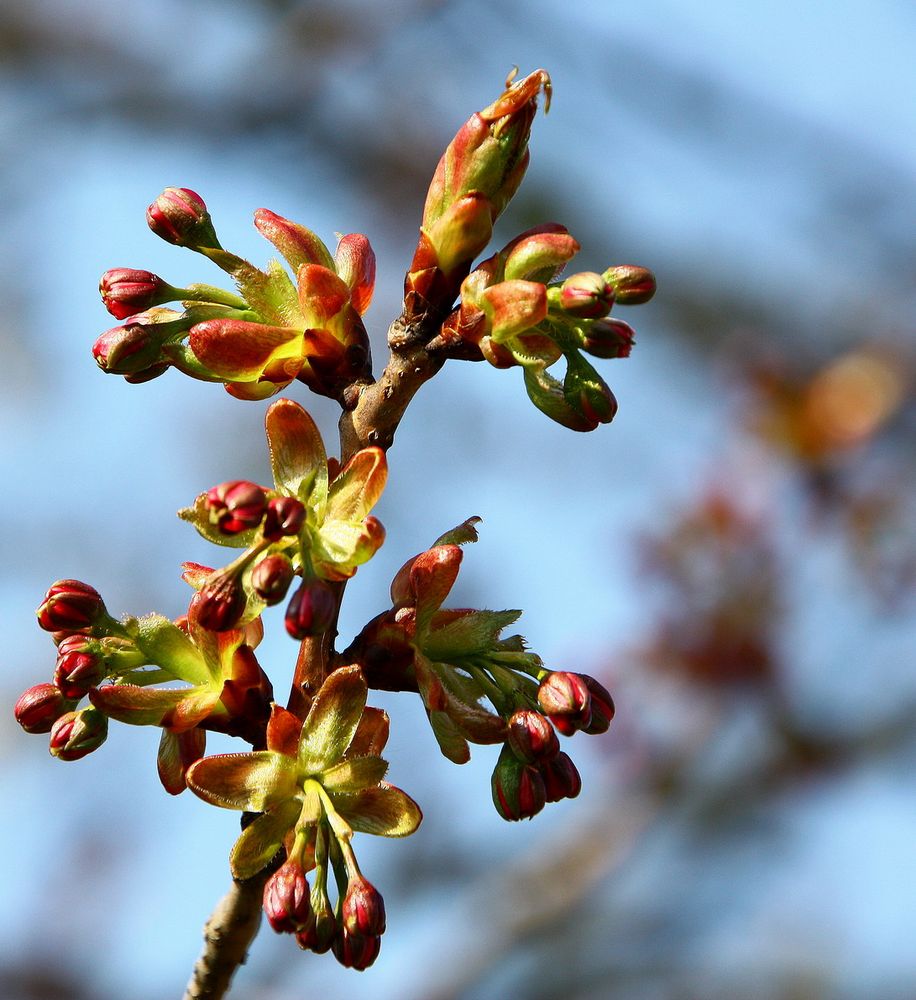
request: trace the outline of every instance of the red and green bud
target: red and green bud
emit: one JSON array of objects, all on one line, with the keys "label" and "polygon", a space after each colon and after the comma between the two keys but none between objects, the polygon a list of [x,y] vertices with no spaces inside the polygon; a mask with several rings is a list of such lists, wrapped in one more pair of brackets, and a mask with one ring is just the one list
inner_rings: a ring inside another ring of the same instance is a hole
[{"label": "red and green bud", "polygon": [[575,798],[581,790],[582,784],[580,775],[575,765],[565,752],[561,752],[551,760],[542,762],[539,766],[539,771],[543,780],[547,802],[555,802],[565,798]]},{"label": "red and green bud", "polygon": [[537,768],[518,759],[508,746],[504,746],[501,752],[491,780],[493,802],[499,814],[506,820],[515,821],[527,818],[531,818],[542,810],[546,801],[544,782]]},{"label": "red and green bud", "polygon": [[237,571],[217,571],[205,582],[198,593],[191,600],[188,612],[189,618],[204,628],[216,632],[223,632],[234,628],[244,613],[247,602],[247,597]]},{"label": "red and green bud", "polygon": [[292,563],[288,557],[280,553],[274,553],[268,555],[255,565],[251,577],[251,584],[257,596],[270,606],[280,603],[286,595],[295,575]]},{"label": "red and green bud", "polygon": [[591,718],[589,724],[582,730],[588,734],[600,734],[607,731],[615,714],[615,707],[612,697],[605,687],[593,677],[586,674],[581,674],[582,679],[585,683],[590,695]]},{"label": "red and green bud", "polygon": [[194,248],[220,248],[206,204],[194,191],[186,188],[169,187],[165,189],[147,209],[147,221],[150,228],[157,236],[172,244]]},{"label": "red and green bud", "polygon": [[213,487],[207,492],[207,502],[212,523],[216,524],[222,533],[232,535],[257,527],[261,522],[266,511],[268,501],[265,491],[259,486],[249,481],[229,481]]},{"label": "red and green bud", "polygon": [[54,674],[54,682],[67,699],[78,699],[86,695],[90,688],[97,686],[106,675],[105,665],[97,651],[91,648],[91,640],[79,635],[74,635],[63,640],[58,648],[58,657]]},{"label": "red and green bud", "polygon": [[70,761],[82,758],[100,747],[107,737],[108,727],[108,720],[104,713],[94,708],[87,708],[77,711],[69,712],[62,716],[54,723],[50,733],[49,749],[52,755],[62,760]]},{"label": "red and green bud", "polygon": [[308,931],[315,922],[310,900],[310,888],[304,871],[300,862],[295,859],[289,859],[267,881],[264,888],[263,903],[263,910],[273,930],[278,933],[295,933]]},{"label": "red and green bud", "polygon": [[325,245],[316,234],[302,226],[278,215],[267,209],[258,209],[254,214],[254,223],[259,232],[274,245],[296,273],[302,264],[317,264],[327,268],[333,268],[334,263],[329,251]]},{"label": "red and green bud", "polygon": [[616,318],[608,317],[582,327],[579,333],[581,348],[593,356],[604,359],[628,357],[635,342],[635,333],[630,325]]},{"label": "red and green bud", "polygon": [[158,276],[149,271],[126,268],[117,268],[106,271],[102,276],[99,286],[100,293],[106,309],[118,319],[123,319],[178,297],[175,289]]},{"label": "red and green bud", "polygon": [[368,239],[365,235],[353,233],[343,236],[339,241],[335,255],[335,265],[337,273],[351,290],[350,300],[353,307],[360,315],[364,314],[370,305],[374,290],[376,270],[376,258]]},{"label": "red and green bud", "polygon": [[107,616],[107,611],[100,595],[93,587],[78,580],[67,579],[56,582],[50,587],[36,612],[39,624],[43,629],[50,632],[67,631],[71,632],[88,629]]},{"label": "red and green bud", "polygon": [[652,272],[645,268],[632,265],[620,265],[608,269],[603,273],[602,277],[614,290],[617,302],[624,305],[635,305],[647,302],[652,298],[656,290],[656,281]]},{"label": "red and green bud", "polygon": [[381,941],[380,936],[365,936],[353,934],[342,927],[335,937],[332,945],[334,954],[339,963],[347,968],[352,968],[358,971],[362,971],[371,966],[377,958],[380,951]]},{"label": "red and green bud", "polygon": [[320,883],[316,882],[311,895],[311,907],[314,918],[312,923],[296,934],[297,941],[301,948],[320,954],[326,953],[331,948],[338,931],[336,919],[325,889]]},{"label": "red and green bud", "polygon": [[285,536],[291,536],[298,535],[305,521],[306,511],[304,504],[296,498],[284,496],[271,499],[268,503],[263,528],[264,537],[270,541],[274,542]]},{"label": "red and green bud", "polygon": [[588,726],[591,718],[591,695],[583,676],[575,673],[563,671],[550,672],[541,682],[538,691],[538,702],[542,711],[563,735],[569,735]]},{"label": "red and green bud", "polygon": [[36,734],[50,732],[55,722],[73,707],[73,702],[67,699],[56,685],[48,683],[33,685],[23,693],[17,701],[14,708],[14,714],[17,721],[26,732]]},{"label": "red and green bud", "polygon": [[572,237],[564,226],[554,223],[547,223],[520,234],[501,251],[499,256],[504,261],[503,278],[507,280],[520,279],[545,283],[551,281],[576,254],[581,245]]},{"label": "red and green bud", "polygon": [[385,932],[386,918],[384,900],[378,890],[361,875],[355,875],[349,879],[347,890],[343,900],[341,914],[344,929],[352,935],[363,937],[379,936]]},{"label": "red and green bud", "polygon": [[567,314],[578,318],[597,319],[605,316],[610,312],[615,300],[614,288],[605,281],[602,275],[592,272],[581,272],[568,277],[560,287],[557,298],[560,308]]},{"label": "red and green bud", "polygon": [[563,385],[564,397],[571,408],[579,413],[593,428],[603,423],[610,423],[616,414],[618,406],[616,399],[608,386],[591,365],[576,353],[567,355],[567,370]]},{"label": "red and green bud", "polygon": [[[148,373],[151,367],[157,367],[163,363],[159,361],[161,346],[161,339],[148,324],[135,322],[112,328],[101,334],[92,347],[92,352],[98,366],[106,373],[130,376],[135,382],[141,373]],[[139,380],[145,381],[154,376],[148,376]]]},{"label": "red and green bud", "polygon": [[560,751],[559,742],[554,728],[543,714],[532,710],[522,709],[513,713],[508,722],[508,743],[514,754],[521,760],[529,764],[554,758]]},{"label": "red and green bud", "polygon": [[323,580],[317,578],[303,581],[292,597],[286,611],[285,626],[288,633],[293,639],[301,640],[307,637],[323,634],[333,625],[337,611],[337,600],[333,589]]}]

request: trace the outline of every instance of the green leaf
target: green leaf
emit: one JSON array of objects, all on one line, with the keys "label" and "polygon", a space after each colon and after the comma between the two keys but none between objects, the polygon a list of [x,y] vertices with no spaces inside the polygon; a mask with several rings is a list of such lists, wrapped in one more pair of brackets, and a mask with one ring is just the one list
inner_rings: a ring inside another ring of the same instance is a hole
[{"label": "green leaf", "polygon": [[280,848],[286,835],[295,823],[299,814],[300,802],[295,799],[289,799],[255,819],[240,835],[232,849],[229,860],[231,873],[235,879],[244,880],[252,877],[269,863]]},{"label": "green leaf", "polygon": [[355,734],[366,703],[367,686],[359,666],[353,665],[334,670],[327,678],[315,698],[303,726],[299,749],[300,767],[308,774],[317,775],[342,759]]},{"label": "green leaf", "polygon": [[198,761],[188,770],[187,783],[192,791],[207,802],[225,808],[259,812],[277,805],[295,794],[297,787],[297,770],[295,761],[282,754],[264,750],[247,753],[214,755]]},{"label": "green leaf", "polygon": [[387,480],[387,460],[381,448],[368,447],[357,452],[336,477],[330,487],[326,518],[346,522],[360,522],[368,515],[382,494]]},{"label": "green leaf", "polygon": [[445,711],[435,710],[428,713],[430,724],[441,751],[446,758],[457,764],[463,764],[468,762],[471,756],[468,742],[451,717]]},{"label": "green leaf", "polygon": [[298,498],[315,509],[319,517],[323,516],[328,487],[326,451],[318,428],[307,412],[293,400],[281,399],[271,405],[266,414],[266,430],[272,470],[277,489],[287,495]]},{"label": "green leaf", "polygon": [[494,611],[481,610],[453,620],[441,628],[430,630],[423,642],[423,651],[430,659],[448,661],[452,659],[484,652],[492,648],[497,641],[501,631],[519,618],[522,612],[518,610]]},{"label": "green leaf", "polygon": [[136,645],[151,663],[169,672],[176,678],[195,685],[206,684],[211,678],[205,659],[186,634],[167,618],[157,614],[151,614],[136,620],[136,632],[133,638]]},{"label": "green leaf", "polygon": [[378,786],[355,793],[334,792],[330,794],[336,809],[355,831],[390,837],[403,837],[415,832],[422,819],[422,813],[417,803],[399,788],[383,782]]},{"label": "green leaf", "polygon": [[384,777],[388,767],[387,762],[378,756],[350,757],[324,771],[320,778],[321,783],[327,791],[355,792],[367,787],[378,784]]},{"label": "green leaf", "polygon": [[470,517],[460,524],[446,532],[435,541],[431,547],[446,545],[460,545],[477,542],[479,537],[476,525],[482,522],[482,518],[476,515]]},{"label": "green leaf", "polygon": [[201,493],[195,500],[191,507],[183,508],[178,511],[179,518],[192,524],[202,537],[214,544],[235,548],[249,548],[253,542],[258,529],[254,528],[232,535],[224,534],[210,518],[210,510],[207,500],[207,493]]}]

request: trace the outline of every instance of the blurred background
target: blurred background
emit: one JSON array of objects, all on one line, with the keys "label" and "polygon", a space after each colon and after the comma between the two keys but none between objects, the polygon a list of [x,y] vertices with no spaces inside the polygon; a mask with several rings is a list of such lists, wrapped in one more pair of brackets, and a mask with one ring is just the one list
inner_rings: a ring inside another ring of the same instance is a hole
[{"label": "blurred background", "polygon": [[[390,456],[392,479],[378,511],[389,541],[349,588],[341,627],[343,643],[386,604],[387,582],[404,560],[471,513],[485,518],[451,604],[525,608],[520,628],[549,665],[594,673],[615,693],[619,714],[608,735],[570,741],[585,790],[519,826],[502,823],[490,804],[491,747],[458,769],[440,757],[416,697],[378,696],[392,716],[391,776],[423,804],[425,823],[407,842],[359,842],[363,872],[385,892],[390,922],[378,964],[360,976],[262,930],[232,996],[448,1000],[614,998],[621,1000],[896,998],[916,997],[916,729],[916,409],[915,405],[916,13],[904,0],[580,3],[456,0],[238,0],[234,2],[6,0],[0,11],[0,188],[3,192],[0,459],[10,494],[0,582],[6,632],[2,704],[51,674],[55,651],[32,615],[50,581],[70,575],[94,583],[114,613],[183,612],[188,595],[178,564],[215,555],[173,512],[217,481],[267,478],[262,403],[242,403],[174,372],[143,386],[100,375],[88,348],[111,321],[97,297],[98,276],[110,266],[146,267],[178,285],[218,277],[207,262],[154,239],[144,209],[165,185],[189,186],[205,197],[225,246],[263,265],[271,254],[249,221],[262,205],[307,225],[333,245],[335,231],[368,233],[380,260],[376,298],[367,317],[379,363],[414,242],[427,181],[444,146],[467,116],[496,97],[511,66],[551,71],[555,104],[534,126],[529,177],[500,224],[496,245],[539,221],[564,222],[583,244],[577,270],[634,262],[655,269],[661,290],[651,305],[619,313],[638,330],[632,357],[600,365],[621,404],[615,424],[581,436],[553,424],[528,404],[518,372],[453,362],[415,399]],[[5,874],[0,914],[0,996],[5,1000],[177,998],[200,948],[202,923],[228,884],[227,853],[239,829],[235,815],[163,793],[154,770],[158,733],[115,725],[105,746],[79,763],[59,763],[14,724],[8,707],[0,716]],[[259,654],[279,692],[288,686],[295,652],[275,609]],[[336,404],[297,392],[333,441]]]}]

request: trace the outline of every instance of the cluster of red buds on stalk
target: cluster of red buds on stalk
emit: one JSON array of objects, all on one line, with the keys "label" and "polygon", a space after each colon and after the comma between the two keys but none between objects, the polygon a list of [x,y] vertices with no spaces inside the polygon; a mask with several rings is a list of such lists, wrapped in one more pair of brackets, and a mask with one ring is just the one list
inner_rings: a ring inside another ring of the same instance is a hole
[{"label": "cluster of red buds on stalk", "polygon": [[[405,563],[391,584],[390,603],[340,652],[335,647],[339,609],[346,583],[385,541],[384,528],[371,513],[387,483],[386,449],[410,399],[448,360],[485,360],[499,368],[521,367],[528,396],[550,418],[581,432],[612,420],[618,404],[588,359],[627,357],[635,339],[630,325],[608,315],[615,304],[633,305],[650,299],[655,281],[644,268],[627,265],[560,276],[580,244],[558,223],[534,227],[475,265],[527,168],[529,134],[540,93],[550,97],[550,79],[542,69],[507,87],[492,105],[471,116],[444,153],[429,188],[416,251],[406,275],[403,312],[389,328],[387,368],[375,379],[363,316],[372,300],[376,259],[365,235],[342,236],[333,254],[316,234],[263,208],[255,212],[255,225],[283,257],[261,269],[222,248],[204,200],[186,188],[168,188],[148,207],[148,226],[164,240],[206,256],[234,280],[234,291],[197,283],[180,288],[147,271],[120,267],[106,272],[100,284],[103,303],[122,324],[102,333],[92,350],[99,367],[132,383],[147,382],[174,368],[196,379],[219,383],[240,400],[263,400],[296,381],[342,405],[340,460],[330,457],[315,423],[299,402],[279,398],[265,412],[272,483],[232,478],[203,491],[181,514],[207,540],[238,553],[223,567],[184,563],[182,577],[191,590],[186,614],[174,621],[157,614],[114,619],[95,588],[74,579],[53,583],[38,610],[38,621],[58,645],[53,678],[24,692],[14,712],[27,733],[49,733],[51,754],[72,761],[101,747],[111,721],[161,729],[157,768],[165,789],[243,813],[243,829],[229,857],[233,878],[263,883],[263,908],[274,931],[292,934],[303,949],[332,952],[346,966],[364,970],[377,957],[386,921],[382,897],[360,872],[352,842],[356,832],[400,838],[413,832],[422,820],[418,805],[385,778],[388,717],[366,702],[371,689],[418,693],[442,753],[457,764],[469,760],[471,743],[500,745],[491,785],[495,809],[507,821],[533,817],[548,802],[578,796],[582,779],[558,737],[606,732],[615,713],[610,693],[592,676],[547,668],[519,635],[502,635],[521,612],[443,608],[462,561],[462,545],[477,540],[475,516]],[[285,631],[299,643],[288,704],[282,707],[256,655],[266,608],[285,602]],[[242,739],[246,752],[206,755],[207,731]],[[567,368],[561,382],[547,370],[562,358]]]}]

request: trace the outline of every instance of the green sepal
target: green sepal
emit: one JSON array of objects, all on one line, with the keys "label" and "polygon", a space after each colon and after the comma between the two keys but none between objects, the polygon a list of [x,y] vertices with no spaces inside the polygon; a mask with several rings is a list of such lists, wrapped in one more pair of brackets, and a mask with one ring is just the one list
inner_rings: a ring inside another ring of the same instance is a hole
[{"label": "green sepal", "polygon": [[271,275],[260,270],[246,260],[222,249],[212,248],[195,248],[227,273],[232,276],[243,298],[263,319],[269,325],[282,325],[285,298],[284,289],[275,281]]},{"label": "green sepal", "polygon": [[256,818],[242,833],[236,841],[231,851],[229,860],[231,874],[235,879],[244,880],[252,877],[269,863],[280,848],[286,835],[296,821],[299,814],[299,801],[295,799],[288,799]]},{"label": "green sepal", "polygon": [[557,423],[577,431],[592,431],[595,425],[570,405],[566,398],[563,385],[550,375],[543,367],[525,366],[523,370],[525,387],[529,397],[536,407]]},{"label": "green sepal", "polygon": [[185,633],[163,615],[151,614],[135,620],[136,630],[133,636],[135,644],[151,663],[169,672],[173,677],[194,685],[208,684],[210,673],[204,658]]},{"label": "green sepal", "polygon": [[422,813],[416,802],[400,789],[381,781],[379,785],[355,793],[333,792],[330,796],[339,814],[347,821],[354,831],[389,837],[404,837],[414,832],[422,820]]},{"label": "green sepal", "polygon": [[264,750],[247,753],[214,755],[200,760],[189,769],[186,782],[193,792],[205,801],[223,808],[259,812],[272,808],[295,794],[297,787],[297,769],[294,761],[283,754]]},{"label": "green sepal", "polygon": [[366,703],[367,686],[359,666],[353,665],[334,670],[327,678],[313,701],[308,715],[303,725],[299,748],[299,761],[301,769],[308,774],[316,775],[340,761],[353,739]]},{"label": "green sepal", "polygon": [[457,764],[467,763],[470,759],[470,749],[467,741],[452,718],[444,711],[437,710],[428,712],[429,719],[432,730],[442,753],[447,759]]},{"label": "green sepal", "polygon": [[472,655],[485,652],[493,647],[503,629],[517,620],[522,612],[518,610],[494,611],[479,610],[453,620],[440,628],[431,630],[423,641],[423,652],[433,660],[448,661],[452,658]]}]

